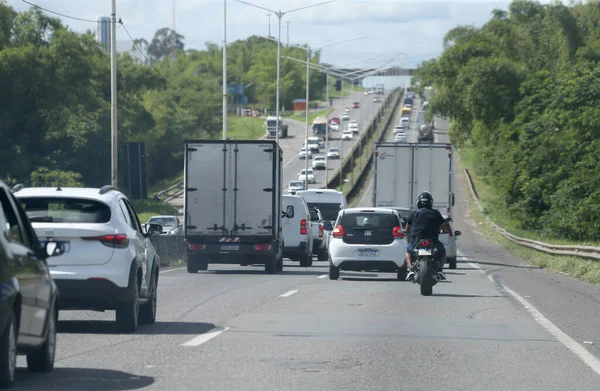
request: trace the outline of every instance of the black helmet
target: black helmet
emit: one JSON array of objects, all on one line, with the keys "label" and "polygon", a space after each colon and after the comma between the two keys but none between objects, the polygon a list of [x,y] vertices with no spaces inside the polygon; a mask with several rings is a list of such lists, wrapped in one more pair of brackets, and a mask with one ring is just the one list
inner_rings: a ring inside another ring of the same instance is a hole
[{"label": "black helmet", "polygon": [[433,199],[432,194],[426,191],[421,193],[420,193],[417,199],[417,208],[427,208],[431,209],[433,206]]}]

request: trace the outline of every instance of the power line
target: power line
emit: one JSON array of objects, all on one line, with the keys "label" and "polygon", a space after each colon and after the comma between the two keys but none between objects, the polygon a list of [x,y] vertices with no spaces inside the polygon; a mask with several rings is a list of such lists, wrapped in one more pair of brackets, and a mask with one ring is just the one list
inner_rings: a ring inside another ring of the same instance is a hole
[{"label": "power line", "polygon": [[47,9],[32,3],[26,0],[20,0],[23,2],[30,5],[31,6],[49,13],[57,15],[66,18],[80,21],[93,23],[97,23],[97,21],[95,20],[81,18],[75,17],[57,12]]}]

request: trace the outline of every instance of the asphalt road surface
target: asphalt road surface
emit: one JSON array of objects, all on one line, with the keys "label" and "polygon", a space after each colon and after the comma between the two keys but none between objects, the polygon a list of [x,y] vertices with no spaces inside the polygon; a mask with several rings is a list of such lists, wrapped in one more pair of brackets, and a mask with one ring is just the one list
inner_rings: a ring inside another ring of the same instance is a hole
[{"label": "asphalt road surface", "polygon": [[18,390],[238,390],[600,390],[599,334],[598,330],[600,287],[534,268],[487,240],[469,214],[462,174],[456,176],[455,228],[462,231],[458,269],[447,271],[448,280],[435,286],[433,297],[422,297],[415,283],[395,281],[395,274],[342,272],[340,281],[327,280],[327,263],[315,262],[312,268],[300,268],[287,261],[282,274],[265,275],[262,267],[214,266],[219,269],[191,275],[181,268],[163,270],[159,280],[158,323],[142,327],[134,334],[117,334],[114,325],[114,313],[61,312],[55,372],[44,375],[26,373],[23,357],[19,359]]}]

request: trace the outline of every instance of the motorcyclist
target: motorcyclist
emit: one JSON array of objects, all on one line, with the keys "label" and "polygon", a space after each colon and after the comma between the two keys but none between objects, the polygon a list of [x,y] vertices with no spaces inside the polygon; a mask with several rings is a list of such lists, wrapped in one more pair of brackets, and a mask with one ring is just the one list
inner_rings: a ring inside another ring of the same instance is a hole
[{"label": "motorcyclist", "polygon": [[406,260],[409,271],[406,279],[411,281],[414,277],[414,273],[412,269],[412,258],[414,254],[414,249],[421,239],[431,239],[435,245],[440,256],[440,269],[437,274],[442,280],[447,279],[442,271],[446,261],[446,252],[444,246],[439,240],[439,236],[440,230],[444,233],[448,232],[449,228],[447,223],[439,211],[433,209],[433,198],[431,193],[425,191],[420,194],[417,199],[417,209],[413,211],[407,220],[407,225],[405,231],[407,234],[411,234],[407,247]]}]

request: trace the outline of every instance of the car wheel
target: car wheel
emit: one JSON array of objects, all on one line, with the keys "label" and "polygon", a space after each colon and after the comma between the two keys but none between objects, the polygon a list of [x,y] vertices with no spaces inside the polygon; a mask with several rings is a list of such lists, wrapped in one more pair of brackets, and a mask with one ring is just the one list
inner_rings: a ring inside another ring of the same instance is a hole
[{"label": "car wheel", "polygon": [[51,372],[54,367],[56,344],[57,311],[53,308],[49,312],[49,316],[47,322],[47,333],[46,340],[42,346],[36,351],[27,355],[27,364],[29,372]]},{"label": "car wheel", "polygon": [[454,258],[448,258],[448,261],[449,269],[456,269],[457,267],[457,261],[456,257],[452,257]]},{"label": "car wheel", "polygon": [[0,388],[9,388],[14,384],[16,368],[17,354],[17,334],[18,334],[15,315],[12,311],[9,315],[8,321],[3,333],[0,337]]},{"label": "car wheel", "polygon": [[305,255],[304,257],[300,258],[299,266],[302,267],[309,267],[309,257],[312,261],[312,255]]},{"label": "car wheel", "polygon": [[157,287],[158,279],[156,274],[153,280],[150,295],[147,302],[140,306],[139,323],[144,324],[154,324],[156,320],[157,306]]},{"label": "car wheel", "polygon": [[319,262],[323,262],[328,260],[328,253],[326,248],[323,248],[319,250],[318,254],[318,258],[317,258]]},{"label": "car wheel", "polygon": [[187,272],[193,274],[197,274],[198,270],[199,270],[197,260],[191,257],[188,257],[187,264]]},{"label": "car wheel", "polygon": [[131,298],[126,302],[119,306],[116,311],[116,323],[118,331],[123,332],[133,332],[137,330],[139,315],[139,291],[138,280],[137,276],[133,280]]},{"label": "car wheel", "polygon": [[268,274],[274,274],[276,273],[277,265],[277,259],[275,255],[270,255],[272,256],[266,256],[265,259],[265,273]]},{"label": "car wheel", "polygon": [[405,281],[407,277],[408,273],[408,269],[406,264],[397,270],[397,280],[401,281]]},{"label": "car wheel", "polygon": [[340,272],[339,268],[330,263],[329,268],[329,279],[332,280],[338,280],[339,278]]}]

